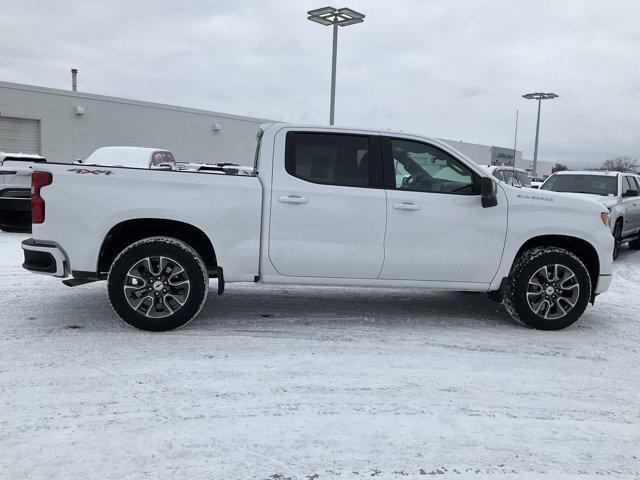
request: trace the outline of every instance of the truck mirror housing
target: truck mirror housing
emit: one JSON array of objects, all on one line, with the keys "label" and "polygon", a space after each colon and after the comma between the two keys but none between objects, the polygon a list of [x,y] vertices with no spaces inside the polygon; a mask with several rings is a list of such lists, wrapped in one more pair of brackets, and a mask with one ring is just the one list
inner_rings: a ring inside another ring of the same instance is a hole
[{"label": "truck mirror housing", "polygon": [[481,202],[483,208],[487,208],[497,206],[498,203],[497,198],[497,188],[496,183],[491,178],[487,177],[481,177]]}]

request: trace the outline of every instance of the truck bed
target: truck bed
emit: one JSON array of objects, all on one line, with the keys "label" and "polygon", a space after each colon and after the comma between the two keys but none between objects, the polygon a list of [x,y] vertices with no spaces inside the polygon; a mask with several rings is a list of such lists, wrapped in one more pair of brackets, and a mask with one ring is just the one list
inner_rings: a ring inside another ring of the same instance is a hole
[{"label": "truck bed", "polygon": [[66,257],[73,262],[66,267],[69,273],[76,271],[101,273],[96,270],[102,243],[112,229],[123,222],[135,219],[164,219],[191,224],[206,234],[214,247],[219,265],[225,267],[225,277],[231,281],[251,281],[258,272],[259,261],[262,190],[259,179],[255,176],[205,174],[187,171],[168,171],[113,167],[85,167],[78,165],[47,163],[33,169],[53,173],[53,183],[41,189],[41,195],[45,202],[45,223],[33,225],[33,235],[37,240],[64,246]]}]

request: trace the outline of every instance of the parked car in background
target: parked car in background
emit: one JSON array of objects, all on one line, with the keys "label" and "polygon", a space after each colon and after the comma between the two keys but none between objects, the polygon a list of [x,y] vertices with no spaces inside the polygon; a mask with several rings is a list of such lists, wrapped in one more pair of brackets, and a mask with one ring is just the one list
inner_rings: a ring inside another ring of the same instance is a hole
[{"label": "parked car in background", "polygon": [[38,155],[0,152],[0,230],[15,232],[31,232],[31,166],[35,163],[39,164],[46,162],[46,159]]},{"label": "parked car in background", "polygon": [[531,176],[530,175],[529,180],[530,178],[531,188],[539,189],[542,185],[544,183],[544,179],[543,179],[539,177]]},{"label": "parked car in background", "polygon": [[261,282],[274,284],[379,287],[430,288],[484,292],[504,305],[513,318],[535,329],[558,330],[575,322],[597,295],[607,290],[611,281],[613,239],[607,227],[607,209],[592,200],[510,186],[488,175],[486,170],[441,141],[412,135],[371,130],[279,124],[269,124],[259,132],[254,165],[248,169],[232,166],[179,172],[110,167],[94,171],[51,163],[33,173],[34,237],[23,242],[25,269],[62,278],[68,286],[106,279],[108,295],[115,310],[124,321],[138,328],[157,331],[181,327],[197,315],[206,300],[210,278],[218,278],[218,294],[224,291],[225,282]]},{"label": "parked car in background", "polygon": [[487,169],[491,175],[508,184],[513,186],[530,187],[531,183],[528,175],[526,171],[518,168],[507,166],[486,166]]},{"label": "parked car in background", "polygon": [[593,199],[598,201],[608,209],[609,214],[609,225],[615,240],[614,253],[614,259],[618,256],[621,244],[628,242],[630,247],[635,250],[640,250],[640,176],[628,173],[588,171],[563,171],[555,173],[547,179],[540,190],[561,192]]},{"label": "parked car in background", "polygon": [[178,170],[173,154],[166,149],[147,147],[115,146],[100,147],[92,153],[87,159],[81,162],[75,162],[84,165],[107,166],[115,166],[135,168],[153,169]]}]

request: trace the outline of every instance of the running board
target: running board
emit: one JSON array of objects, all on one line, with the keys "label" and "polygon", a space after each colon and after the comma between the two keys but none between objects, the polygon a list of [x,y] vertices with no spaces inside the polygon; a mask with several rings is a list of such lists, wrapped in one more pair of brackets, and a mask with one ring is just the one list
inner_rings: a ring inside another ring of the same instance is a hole
[{"label": "running board", "polygon": [[80,279],[72,278],[70,279],[62,280],[62,283],[69,287],[73,287],[82,285],[94,282],[98,280],[92,279]]}]

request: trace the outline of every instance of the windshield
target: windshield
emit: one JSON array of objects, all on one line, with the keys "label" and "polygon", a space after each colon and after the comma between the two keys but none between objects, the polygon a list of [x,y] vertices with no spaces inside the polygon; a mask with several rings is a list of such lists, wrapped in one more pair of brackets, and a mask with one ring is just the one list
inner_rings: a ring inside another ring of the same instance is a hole
[{"label": "windshield", "polygon": [[617,177],[600,175],[589,175],[578,174],[574,175],[555,175],[549,178],[540,189],[552,191],[578,193],[602,195],[602,196],[617,195]]}]

